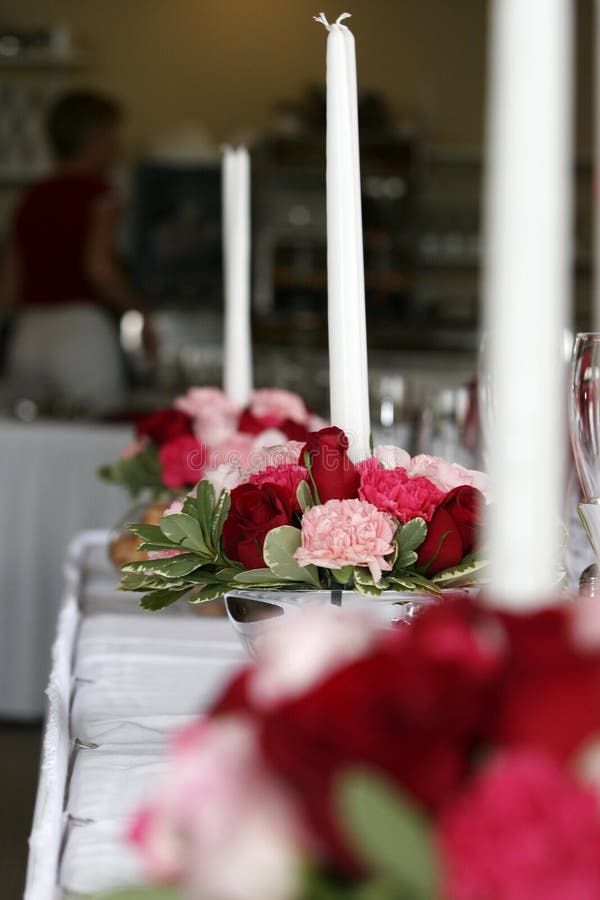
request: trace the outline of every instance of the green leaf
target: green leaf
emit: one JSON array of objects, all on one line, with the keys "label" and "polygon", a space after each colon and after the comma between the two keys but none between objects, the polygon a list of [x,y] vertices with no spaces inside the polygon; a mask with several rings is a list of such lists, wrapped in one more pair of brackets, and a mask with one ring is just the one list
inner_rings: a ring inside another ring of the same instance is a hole
[{"label": "green leaf", "polygon": [[248,570],[237,573],[233,582],[243,585],[251,585],[257,587],[289,587],[285,579],[271,571],[269,568]]},{"label": "green leaf", "polygon": [[93,895],[89,900],[183,900],[183,895],[178,888],[171,886],[139,886],[114,892],[98,894]]},{"label": "green leaf", "polygon": [[124,574],[121,578],[119,586],[120,590],[132,591],[136,591],[145,589],[148,581],[148,576],[142,572],[137,573],[130,573]]},{"label": "green leaf", "polygon": [[425,816],[407,797],[384,779],[368,771],[350,770],[343,775],[336,786],[336,796],[339,822],[351,845],[369,868],[380,879],[397,884],[398,896],[407,896],[416,900],[429,900],[436,896],[437,865],[431,828]]},{"label": "green leaf", "polygon": [[196,498],[197,514],[199,522],[208,530],[209,529],[216,503],[215,490],[211,482],[203,480],[198,483],[196,490]]},{"label": "green leaf", "polygon": [[394,568],[398,570],[408,568],[412,566],[417,562],[418,554],[412,550],[409,550],[400,552],[395,562]]},{"label": "green leaf", "polygon": [[210,559],[214,556],[210,551],[199,523],[189,515],[182,513],[177,513],[161,517],[160,527],[164,535],[177,545],[194,551]]},{"label": "green leaf", "polygon": [[302,512],[304,512],[311,508],[314,504],[312,493],[309,484],[305,479],[299,482],[296,494],[298,502]]},{"label": "green leaf", "polygon": [[314,499],[314,503],[321,506],[321,502],[317,485],[312,472],[312,461],[310,452],[306,450],[304,452],[304,464],[306,469],[308,470],[310,483],[312,487],[312,495]]},{"label": "green leaf", "polygon": [[453,587],[466,586],[478,583],[486,579],[481,578],[486,568],[489,564],[488,560],[478,558],[474,554],[464,559],[456,566],[445,569],[432,576],[431,581],[440,588],[443,587]]},{"label": "green leaf", "polygon": [[231,505],[231,496],[228,490],[223,490],[221,493],[213,512],[210,528],[210,534],[213,548],[218,549],[221,539],[224,522],[226,521]]},{"label": "green leaf", "polygon": [[427,525],[424,519],[418,517],[411,520],[399,528],[395,538],[399,548],[399,556],[408,551],[415,551],[423,542],[427,535]]},{"label": "green leaf", "polygon": [[362,594],[370,596],[380,596],[385,585],[382,579],[378,586],[374,581],[369,570],[363,567],[355,567],[353,573],[354,584],[357,591]]},{"label": "green leaf", "polygon": [[133,457],[117,460],[112,464],[101,468],[98,474],[102,479],[124,485],[134,498],[138,496],[145,491],[150,491],[154,497],[167,496],[172,496],[173,492],[168,490],[163,484],[161,474],[161,465],[156,445],[150,443]]},{"label": "green leaf", "polygon": [[280,526],[270,531],[265,540],[263,550],[263,557],[268,567],[274,574],[287,581],[306,582],[320,589],[319,573],[314,565],[302,566],[295,560],[293,555],[300,546],[301,542],[301,534],[300,530],[291,526]]},{"label": "green leaf", "polygon": [[140,602],[140,606],[144,609],[152,611],[157,611],[167,607],[176,601],[190,590],[186,587],[179,590],[165,589],[157,590],[146,594]]},{"label": "green leaf", "polygon": [[224,585],[221,583],[211,583],[206,585],[196,592],[195,592],[188,598],[188,602],[192,604],[198,604],[215,600],[222,596],[224,589]]},{"label": "green leaf", "polygon": [[162,529],[157,525],[151,525],[134,523],[127,526],[130,531],[144,542],[171,548],[174,546],[173,542],[167,539]]},{"label": "green leaf", "polygon": [[352,577],[354,572],[354,567],[351,565],[336,569],[331,569],[331,572],[336,581],[342,586],[346,586]]},{"label": "green leaf", "polygon": [[197,554],[193,553],[187,553],[174,557],[166,559],[149,560],[127,563],[122,566],[122,571],[127,573],[134,572],[145,572],[152,576],[158,575],[168,578],[180,578],[185,576],[205,565],[205,561]]},{"label": "green leaf", "polygon": [[419,592],[435,596],[440,596],[441,592],[439,587],[424,576],[415,571],[405,571],[407,572],[393,573],[387,577],[389,583],[401,591],[414,592]]}]

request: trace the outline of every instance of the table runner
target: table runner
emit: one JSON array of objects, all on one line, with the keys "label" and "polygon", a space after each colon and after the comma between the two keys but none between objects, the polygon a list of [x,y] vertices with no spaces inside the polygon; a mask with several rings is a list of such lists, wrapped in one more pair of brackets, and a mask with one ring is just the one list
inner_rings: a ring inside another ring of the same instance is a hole
[{"label": "table runner", "polygon": [[72,543],[66,568],[66,591],[53,652],[53,665],[48,692],[48,711],[31,843],[25,900],[47,900],[92,894],[113,887],[137,883],[143,878],[137,858],[123,840],[130,814],[144,796],[149,782],[164,770],[162,751],[168,731],[191,720],[209,703],[235,669],[246,660],[243,651],[226,619],[199,618],[183,603],[162,614],[144,613],[136,608],[137,598],[115,593],[117,577],[106,564],[106,532],[84,532]]}]

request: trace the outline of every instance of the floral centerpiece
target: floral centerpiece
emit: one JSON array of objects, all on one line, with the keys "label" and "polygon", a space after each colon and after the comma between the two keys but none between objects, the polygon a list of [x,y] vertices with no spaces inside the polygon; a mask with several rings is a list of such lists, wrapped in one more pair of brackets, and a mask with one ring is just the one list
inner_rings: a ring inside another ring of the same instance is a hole
[{"label": "floral centerpiece", "polygon": [[250,468],[226,462],[204,472],[204,477],[189,496],[172,504],[157,525],[132,525],[130,530],[142,540],[140,550],[148,552],[150,559],[125,565],[122,589],[144,592],[142,607],[157,610],[185,596],[194,603],[215,599],[227,591],[242,588],[299,589],[345,589],[376,596],[387,590],[438,593],[444,587],[475,582],[485,564],[478,551],[479,529],[487,477],[433,457],[411,457],[395,447],[376,448],[372,457],[355,465],[349,458],[347,436],[339,429],[331,426],[309,434],[305,443],[295,441],[257,453]]},{"label": "floral centerpiece", "polygon": [[600,619],[596,605],[587,600],[518,616],[460,600],[430,607],[410,625],[378,631],[371,616],[315,612],[267,633],[257,660],[234,679],[206,717],[179,733],[172,742],[169,768],[154,796],[132,821],[131,838],[142,851],[149,879],[170,884],[156,897],[202,900],[518,900],[596,900],[600,895]]},{"label": "floral centerpiece", "polygon": [[305,441],[310,430],[325,423],[309,411],[299,395],[284,390],[267,388],[254,391],[247,407],[239,409],[222,390],[212,387],[192,387],[170,406],[136,422],[136,439],[124,449],[119,459],[99,470],[102,478],[124,485],[134,498],[143,493],[157,499],[169,499],[177,496],[196,485],[206,469],[211,469],[222,463],[247,465],[257,451],[264,447],[289,440]]}]

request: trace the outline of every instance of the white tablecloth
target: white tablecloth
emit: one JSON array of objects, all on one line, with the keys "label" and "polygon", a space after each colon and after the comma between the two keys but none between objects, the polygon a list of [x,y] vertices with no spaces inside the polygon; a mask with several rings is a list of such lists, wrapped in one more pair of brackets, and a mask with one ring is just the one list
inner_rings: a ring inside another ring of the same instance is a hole
[{"label": "white tablecloth", "polygon": [[136,595],[115,594],[116,576],[106,567],[105,533],[92,532],[82,535],[73,543],[67,568],[67,590],[53,653],[53,666],[48,693],[50,701],[30,851],[25,900],[48,900],[75,895],[93,895],[106,889],[139,883],[143,878],[139,860],[123,839],[130,817],[164,767],[163,746],[170,729],[188,723],[206,707],[246,657],[227,619],[198,618],[184,603],[156,615],[138,610]]},{"label": "white tablecloth", "polygon": [[97,468],[115,458],[131,436],[131,428],[124,426],[78,425],[35,423],[29,425],[0,419],[0,718],[37,718],[43,713],[45,688],[48,676],[50,651],[62,592],[62,567],[67,544],[76,533],[86,528],[110,528],[125,514],[131,503],[124,490],[97,480],[95,473]]}]

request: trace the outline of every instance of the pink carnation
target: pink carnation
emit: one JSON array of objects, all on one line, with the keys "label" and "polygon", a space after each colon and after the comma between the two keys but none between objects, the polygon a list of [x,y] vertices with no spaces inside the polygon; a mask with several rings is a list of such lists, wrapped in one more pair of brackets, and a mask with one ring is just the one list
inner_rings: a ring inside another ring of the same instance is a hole
[{"label": "pink carnation", "polygon": [[306,424],[309,418],[309,414],[304,402],[298,394],[276,388],[264,388],[254,392],[249,405],[249,412],[258,419],[269,422],[272,426],[276,427],[284,420],[289,419],[300,424]]},{"label": "pink carnation", "polygon": [[301,565],[314,565],[337,570],[346,566],[367,566],[375,582],[379,582],[383,571],[391,571],[391,564],[384,558],[393,552],[392,542],[396,529],[394,521],[370,503],[356,499],[341,500],[333,499],[322,505],[313,507],[305,512],[302,519],[302,542],[294,556]]},{"label": "pink carnation", "polygon": [[445,493],[440,490],[429,480],[421,477],[409,478],[404,468],[384,469],[374,457],[357,464],[360,475],[359,497],[373,504],[377,509],[390,513],[400,522],[404,523],[418,516],[429,522],[435,511],[444,498]]},{"label": "pink carnation", "polygon": [[293,496],[295,497],[299,484],[307,479],[308,474],[307,469],[301,466],[293,464],[285,464],[278,466],[269,466],[265,469],[257,473],[251,474],[248,480],[251,484],[260,485],[266,483],[275,484],[284,488]]},{"label": "pink carnation", "polygon": [[446,868],[446,895],[453,900],[520,900],[596,900],[600,895],[600,817],[597,798],[591,790],[578,783],[549,756],[538,751],[520,751],[494,760],[441,818],[439,835]]},{"label": "pink carnation", "polygon": [[207,446],[212,448],[223,444],[230,440],[236,431],[239,411],[235,405],[222,390],[214,387],[191,387],[186,394],[176,399],[174,404],[175,408],[185,413],[192,418],[194,432],[198,440]]},{"label": "pink carnation", "polygon": [[445,493],[459,486],[470,486],[479,490],[485,495],[488,489],[488,477],[485,473],[475,470],[469,470],[455,463],[451,463],[441,458],[421,454],[413,458],[407,467],[409,478],[424,477],[428,479]]}]

